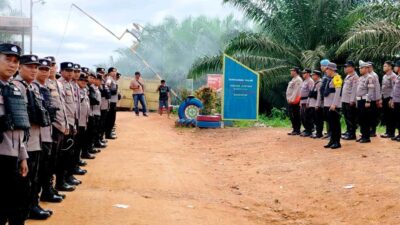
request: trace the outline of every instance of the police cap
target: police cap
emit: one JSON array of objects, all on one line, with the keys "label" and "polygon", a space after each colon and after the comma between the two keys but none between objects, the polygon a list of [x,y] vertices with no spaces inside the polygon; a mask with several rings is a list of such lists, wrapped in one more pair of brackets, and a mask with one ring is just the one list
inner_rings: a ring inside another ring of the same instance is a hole
[{"label": "police cap", "polygon": [[349,62],[348,60],[344,66],[347,67],[351,67],[355,68],[355,65],[354,61],[349,60]]},{"label": "police cap", "polygon": [[9,55],[13,55],[19,57],[21,56],[22,49],[17,45],[4,43],[2,44],[0,44],[0,54]]},{"label": "police cap", "polygon": [[62,62],[60,65],[60,69],[63,70],[68,70],[66,69],[73,70],[74,68],[74,64],[71,62]]},{"label": "police cap", "polygon": [[45,67],[43,68],[50,68],[51,64],[51,61],[47,59],[39,59],[39,64],[40,62],[39,68]]},{"label": "police cap", "polygon": [[22,55],[20,58],[20,64],[25,65],[40,65],[39,61],[39,57],[36,55]]},{"label": "police cap", "polygon": [[88,81],[88,75],[87,75],[84,73],[80,73],[79,80],[82,81]]},{"label": "police cap", "polygon": [[51,62],[51,64],[56,64],[56,60],[54,56],[45,56],[47,57],[43,57]]}]

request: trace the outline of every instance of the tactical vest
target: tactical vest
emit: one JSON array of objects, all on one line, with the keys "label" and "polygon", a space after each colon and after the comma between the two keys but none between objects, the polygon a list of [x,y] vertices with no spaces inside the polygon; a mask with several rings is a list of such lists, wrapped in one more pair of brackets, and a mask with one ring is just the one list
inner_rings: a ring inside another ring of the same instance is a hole
[{"label": "tactical vest", "polygon": [[30,128],[29,115],[28,117],[27,106],[25,100],[21,92],[14,84],[10,82],[9,85],[3,85],[0,81],[0,90],[4,100],[5,115],[1,117],[1,130],[5,131],[10,130],[27,130]]},{"label": "tactical vest", "polygon": [[36,83],[35,83],[36,85],[39,89],[39,91],[43,98],[42,100],[42,104],[43,106],[48,112],[51,122],[55,122],[56,120],[56,112],[61,109],[57,107],[54,107],[51,103],[51,94],[50,90],[46,87],[43,87]]},{"label": "tactical vest", "polygon": [[318,91],[316,89],[317,84],[321,82],[319,81],[315,83],[313,88],[311,92],[310,90],[309,97],[310,98],[317,99],[318,95]]},{"label": "tactical vest", "polygon": [[103,97],[108,100],[111,99],[111,93],[109,89],[105,87],[105,84],[102,85],[101,93],[101,97]]},{"label": "tactical vest", "polygon": [[26,94],[28,101],[28,106],[27,104],[29,119],[30,123],[35,124],[41,127],[46,127],[51,125],[51,123],[49,113],[43,106],[42,101],[42,99],[39,99],[34,92],[34,91],[29,89],[27,84],[23,81],[17,80],[18,81],[24,85],[26,89]]},{"label": "tactical vest", "polygon": [[100,105],[100,103],[97,99],[96,97],[96,93],[95,89],[91,86],[89,86],[89,95],[90,105]]}]

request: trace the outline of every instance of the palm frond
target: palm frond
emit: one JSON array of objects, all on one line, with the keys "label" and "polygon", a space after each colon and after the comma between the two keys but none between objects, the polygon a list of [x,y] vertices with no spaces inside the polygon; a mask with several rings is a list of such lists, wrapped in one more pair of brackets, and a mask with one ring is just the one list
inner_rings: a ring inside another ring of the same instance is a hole
[{"label": "palm frond", "polygon": [[271,12],[274,12],[277,8],[277,2],[279,1],[269,0],[260,1],[258,0],[223,0],[223,3],[229,3],[238,8],[244,11],[245,15],[250,18],[254,21],[258,23],[262,24],[270,19]]},{"label": "palm frond", "polygon": [[384,21],[377,21],[379,22],[367,23],[363,23],[356,27],[349,33],[347,38],[341,45],[338,49],[337,52],[338,55],[342,54],[356,50],[363,49],[368,49],[369,46],[382,46],[381,50],[385,50],[385,52],[381,52],[382,54],[387,55],[393,53],[393,49],[384,48],[386,47],[381,44],[387,44],[387,46],[391,46],[390,43],[395,43],[397,44],[400,39],[400,28],[394,24]]},{"label": "palm frond", "polygon": [[327,50],[325,46],[321,45],[322,46],[318,46],[315,50],[308,50],[303,52],[302,55],[301,61],[304,68],[317,68],[319,63],[321,59],[326,57]]},{"label": "palm frond", "polygon": [[275,57],[282,57],[293,58],[299,60],[299,57],[289,49],[288,49],[281,45],[276,43],[266,36],[262,34],[241,34],[236,38],[231,41],[226,48],[225,51],[228,54],[232,54],[240,52],[256,54],[261,54],[270,56]]},{"label": "palm frond", "polygon": [[222,71],[222,67],[223,63],[222,61],[223,57],[221,53],[220,55],[212,56],[211,57],[207,56],[204,57],[197,60],[193,65],[189,72],[188,77],[189,78],[193,79],[197,79],[203,76],[208,73],[214,72],[221,73]]}]

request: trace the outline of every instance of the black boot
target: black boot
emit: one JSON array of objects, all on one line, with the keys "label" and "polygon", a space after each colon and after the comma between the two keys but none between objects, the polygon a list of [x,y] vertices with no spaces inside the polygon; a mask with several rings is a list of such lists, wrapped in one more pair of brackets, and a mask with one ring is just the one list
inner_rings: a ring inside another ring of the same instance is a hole
[{"label": "black boot", "polygon": [[72,174],[70,177],[69,175],[66,179],[66,182],[70,185],[74,185],[76,186],[82,184],[82,182],[74,177]]},{"label": "black boot", "polygon": [[52,214],[53,216],[53,211],[49,209],[43,209],[40,205],[36,206],[41,210],[49,213],[51,217]]},{"label": "black boot", "polygon": [[94,159],[97,158],[93,155],[89,153],[82,153],[81,158],[86,159]]},{"label": "black boot", "polygon": [[329,147],[332,149],[336,149],[341,148],[341,144],[337,142],[335,143],[334,143]]},{"label": "black boot", "polygon": [[29,219],[40,220],[45,220],[50,217],[50,213],[46,211],[42,210],[37,206],[33,206],[29,213]]},{"label": "black boot", "polygon": [[87,172],[88,171],[80,168],[81,167],[76,167],[73,172],[74,175],[85,175]]},{"label": "black boot", "polygon": [[45,187],[47,188],[43,188],[40,198],[40,201],[44,202],[59,203],[63,201],[63,198],[60,196],[55,194],[52,189],[51,187]]},{"label": "black boot", "polygon": [[331,147],[334,143],[331,141],[326,145],[325,144],[324,148],[331,148]]},{"label": "black boot", "polygon": [[71,185],[65,182],[64,183],[56,185],[56,190],[61,191],[67,192],[71,192],[75,190],[76,188],[76,186],[75,185]]},{"label": "black boot", "polygon": [[55,195],[61,197],[63,199],[67,198],[66,197],[66,195],[58,192],[54,187],[51,187],[52,190]]},{"label": "black boot", "polygon": [[78,164],[80,164],[78,165],[82,167],[87,166],[87,162],[81,159],[82,160],[79,160]]}]

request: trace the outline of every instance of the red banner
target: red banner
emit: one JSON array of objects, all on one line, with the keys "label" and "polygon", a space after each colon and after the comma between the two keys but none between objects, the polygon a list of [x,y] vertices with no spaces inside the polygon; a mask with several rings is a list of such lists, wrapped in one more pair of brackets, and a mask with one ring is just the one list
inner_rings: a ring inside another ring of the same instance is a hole
[{"label": "red banner", "polygon": [[222,79],[222,75],[220,74],[209,74],[207,78],[207,86],[217,91],[221,89],[222,89],[222,84],[223,86]]}]

